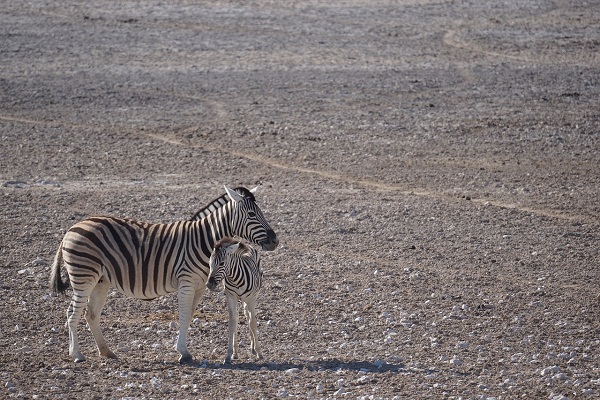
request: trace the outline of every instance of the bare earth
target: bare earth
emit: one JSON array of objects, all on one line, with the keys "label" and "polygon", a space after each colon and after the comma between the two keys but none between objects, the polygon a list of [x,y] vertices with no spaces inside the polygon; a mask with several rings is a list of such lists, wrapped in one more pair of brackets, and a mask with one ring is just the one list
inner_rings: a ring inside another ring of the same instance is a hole
[{"label": "bare earth", "polygon": [[[183,399],[299,397],[303,398],[588,399],[600,397],[600,245],[600,3],[576,0],[391,1],[383,0],[314,1],[105,1],[10,0],[0,4],[0,355],[0,397],[47,398]],[[256,198],[282,241],[277,251],[264,254],[266,286],[259,300],[259,338],[267,358],[259,363],[248,355],[248,326],[241,325],[242,359],[225,367],[227,316],[224,295],[206,292],[190,332],[194,365],[179,365],[174,347],[177,331],[176,295],[145,303],[111,292],[102,321],[105,336],[120,360],[101,359],[83,322],[80,327],[85,363],[70,360],[65,325],[69,297],[53,295],[48,288],[50,264],[65,231],[77,221],[92,215],[127,216],[150,222],[183,220],[224,191],[222,185],[251,187],[262,183]]]}]

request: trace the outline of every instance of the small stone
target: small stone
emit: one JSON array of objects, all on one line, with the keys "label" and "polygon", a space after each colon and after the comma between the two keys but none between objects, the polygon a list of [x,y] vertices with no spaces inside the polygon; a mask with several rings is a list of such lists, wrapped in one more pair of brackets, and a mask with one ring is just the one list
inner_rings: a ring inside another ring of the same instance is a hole
[{"label": "small stone", "polygon": [[294,374],[299,372],[301,370],[298,368],[292,368],[285,370],[285,373],[288,374]]},{"label": "small stone", "polygon": [[541,375],[543,376],[547,376],[558,373],[562,370],[561,369],[559,366],[554,365],[543,369],[541,371]]},{"label": "small stone", "polygon": [[41,257],[37,257],[32,263],[33,265],[38,266],[47,266],[48,264],[48,262],[42,258]]},{"label": "small stone", "polygon": [[459,357],[455,356],[448,362],[453,365],[458,366],[463,364],[463,362]]},{"label": "small stone", "polygon": [[465,341],[462,341],[457,343],[456,348],[461,349],[465,349],[469,347],[469,342]]}]

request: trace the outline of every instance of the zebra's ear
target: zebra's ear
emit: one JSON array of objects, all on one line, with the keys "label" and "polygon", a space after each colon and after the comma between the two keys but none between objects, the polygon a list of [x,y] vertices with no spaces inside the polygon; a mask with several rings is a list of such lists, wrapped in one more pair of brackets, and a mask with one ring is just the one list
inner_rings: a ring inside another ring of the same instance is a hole
[{"label": "zebra's ear", "polygon": [[231,199],[235,202],[239,202],[243,200],[243,198],[240,194],[233,190],[228,188],[227,186],[224,186],[226,192]]},{"label": "zebra's ear", "polygon": [[230,252],[232,252],[232,253],[238,250],[239,246],[239,243],[237,243],[229,247]]},{"label": "zebra's ear", "polygon": [[254,188],[250,190],[250,194],[251,193],[254,195],[259,187],[260,186],[258,186],[254,187]]}]

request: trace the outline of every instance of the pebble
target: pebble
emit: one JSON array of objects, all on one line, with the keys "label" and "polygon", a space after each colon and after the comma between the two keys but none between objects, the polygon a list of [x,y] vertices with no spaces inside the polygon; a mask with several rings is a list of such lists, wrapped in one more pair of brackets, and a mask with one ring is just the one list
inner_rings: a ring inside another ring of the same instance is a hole
[{"label": "pebble", "polygon": [[451,364],[458,366],[463,364],[463,362],[460,358],[455,355],[449,362]]},{"label": "pebble", "polygon": [[49,263],[47,261],[40,257],[37,257],[32,263],[33,265],[38,266],[47,266]]},{"label": "pebble", "polygon": [[559,366],[554,365],[554,366],[547,367],[541,370],[541,374],[542,376],[546,376],[558,373],[562,370],[561,369]]},{"label": "pebble", "polygon": [[465,341],[462,341],[457,343],[456,348],[461,349],[465,349],[469,347],[469,342]]},{"label": "pebble", "polygon": [[297,373],[301,370],[300,369],[295,367],[296,368],[292,368],[285,370],[286,375],[287,374],[292,374]]}]

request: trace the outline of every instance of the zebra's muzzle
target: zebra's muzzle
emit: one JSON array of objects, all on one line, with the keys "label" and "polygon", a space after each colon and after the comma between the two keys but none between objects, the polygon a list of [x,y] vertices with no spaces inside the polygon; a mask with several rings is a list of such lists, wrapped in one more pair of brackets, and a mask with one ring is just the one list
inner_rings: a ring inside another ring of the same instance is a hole
[{"label": "zebra's muzzle", "polygon": [[261,246],[263,250],[268,251],[274,251],[277,247],[279,243],[277,236],[273,230],[269,230],[268,232],[267,230],[267,239],[261,243]]}]

